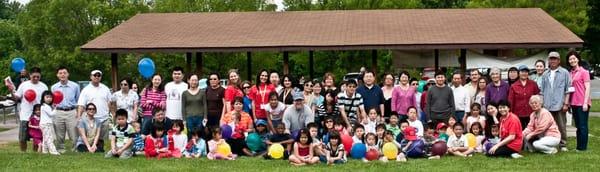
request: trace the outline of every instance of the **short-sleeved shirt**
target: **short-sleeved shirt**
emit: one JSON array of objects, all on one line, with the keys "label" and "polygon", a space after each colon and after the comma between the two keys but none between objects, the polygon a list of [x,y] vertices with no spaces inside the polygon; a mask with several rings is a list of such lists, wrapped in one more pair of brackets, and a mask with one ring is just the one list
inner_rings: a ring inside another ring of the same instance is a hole
[{"label": "short-sleeved shirt", "polygon": [[114,93],[113,93],[111,101],[116,103],[117,109],[123,109],[127,110],[128,114],[127,122],[132,122],[132,121],[136,114],[137,116],[137,112],[134,112],[134,107],[139,101],[139,96],[133,91],[129,91],[126,95],[125,93],[124,95],[122,91],[118,91]]},{"label": "short-sleeved shirt", "polygon": [[[30,81],[26,81],[22,83],[21,83],[18,88],[15,94],[17,96],[22,98],[22,100],[20,104],[20,108],[19,115],[21,121],[28,121],[30,116],[33,112],[33,106],[40,103],[42,93],[48,90],[48,88],[44,83],[40,81],[39,80],[37,84],[34,84]],[[31,90],[30,89],[34,91],[36,96],[34,100],[30,102],[26,100],[25,99],[24,94],[27,90]]]},{"label": "short-sleeved shirt", "polygon": [[57,91],[61,91],[63,95],[63,101],[60,102],[57,106],[58,108],[65,109],[75,108],[77,106],[77,102],[80,95],[80,86],[76,83],[72,81],[68,81],[67,84],[63,84],[60,82],[56,83],[50,87],[52,92]]},{"label": "short-sleeved shirt", "polygon": [[511,113],[509,113],[507,117],[502,118],[500,122],[500,137],[502,140],[509,136],[509,135],[513,134],[515,135],[515,139],[514,139],[506,145],[514,151],[519,152],[521,151],[523,140],[521,122],[520,124],[519,118],[515,115]]},{"label": "short-sleeved shirt", "polygon": [[117,147],[121,147],[124,146],[129,139],[133,139],[135,136],[136,132],[134,128],[130,125],[128,123],[125,127],[121,128],[118,126],[114,126],[110,134],[111,134],[111,136],[115,137],[116,141],[116,145]]},{"label": "short-sleeved shirt", "polygon": [[[225,91],[224,96],[225,100],[229,102],[233,102],[235,97],[241,97],[243,96],[243,92],[238,88],[234,86],[230,85],[225,89]],[[231,106],[231,109],[233,109],[233,106]]]},{"label": "short-sleeved shirt", "polygon": [[108,104],[112,96],[110,91],[108,87],[101,83],[97,86],[93,86],[92,84],[87,85],[81,92],[78,102],[78,106],[85,106],[89,103],[95,104],[97,113],[94,117],[99,120],[104,121],[109,118],[109,106]]},{"label": "short-sleeved shirt", "polygon": [[[274,134],[270,136],[269,141],[272,142],[280,142],[285,141],[291,139],[292,139],[291,135],[286,133],[282,134]],[[283,145],[284,147],[288,145]]]},{"label": "short-sleeved shirt", "polygon": [[273,120],[281,120],[283,115],[283,111],[285,110],[286,106],[286,105],[281,102],[278,102],[277,106],[274,108],[269,104],[267,104],[264,108],[268,115],[270,115],[272,121]]},{"label": "short-sleeved shirt", "polygon": [[275,89],[273,85],[261,83],[260,85],[256,85],[251,88],[248,97],[253,101],[254,107],[257,109],[254,109],[256,118],[266,119],[267,117],[264,108],[268,102],[268,97],[271,92],[275,91]]},{"label": "short-sleeved shirt", "polygon": [[448,142],[447,143],[449,148],[460,147],[468,147],[468,144],[467,137],[463,135],[460,138],[454,135],[453,135],[448,138]]},{"label": "short-sleeved shirt", "polygon": [[223,110],[223,105],[224,107],[223,101],[225,89],[219,86],[219,87],[215,89],[208,87],[206,93],[207,105],[207,109],[208,115],[215,115],[220,116]]},{"label": "short-sleeved shirt", "polygon": [[[574,91],[570,98],[571,99],[570,101],[571,105],[576,106],[583,106],[584,101],[585,97],[585,84],[586,82],[590,82],[590,76],[588,71],[581,67],[577,67],[577,68],[571,71],[570,75],[572,79],[572,86],[574,89]],[[588,105],[592,105],[591,97],[592,96],[589,96],[587,101]]]},{"label": "short-sleeved shirt", "polygon": [[181,107],[182,93],[188,89],[188,84],[181,82],[178,85],[174,82],[170,82],[165,85],[165,90],[164,90],[167,97],[166,102],[166,109],[165,114],[167,118],[174,119],[183,119]]},{"label": "short-sleeved shirt", "polygon": [[348,116],[349,120],[354,121],[358,121],[358,117],[359,109],[364,106],[363,105],[363,100],[362,96],[358,93],[355,93],[353,96],[349,97],[346,92],[345,92],[338,94],[337,98],[338,98],[337,106],[341,109],[343,108]]},{"label": "short-sleeved shirt", "polygon": [[329,153],[330,157],[337,157],[341,152],[343,155],[341,160],[346,160],[346,155],[343,144],[338,144],[335,150],[334,151],[334,147],[330,144],[327,144],[326,149]]},{"label": "short-sleeved shirt", "polygon": [[371,88],[370,88],[365,85],[364,85],[357,88],[356,91],[358,93],[363,97],[365,110],[366,109],[368,109],[375,108],[379,110],[380,105],[383,105],[385,101],[382,89],[378,86],[376,85],[372,85]]},{"label": "short-sleeved shirt", "polygon": [[[91,122],[87,117],[83,117],[78,121],[77,128],[79,129],[83,129],[86,136],[87,140],[89,144],[93,144],[94,138],[96,135],[96,128],[97,130],[100,126],[101,128],[102,122],[99,120],[94,118]],[[84,144],[83,140],[81,136],[79,136],[77,140],[76,146],[77,145],[79,145]]]}]

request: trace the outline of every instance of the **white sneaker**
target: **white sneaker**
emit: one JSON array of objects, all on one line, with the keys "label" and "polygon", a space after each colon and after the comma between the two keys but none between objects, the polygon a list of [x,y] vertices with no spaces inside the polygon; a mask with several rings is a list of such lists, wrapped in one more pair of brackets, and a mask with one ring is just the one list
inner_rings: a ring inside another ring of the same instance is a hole
[{"label": "white sneaker", "polygon": [[558,149],[557,148],[553,148],[553,150],[548,154],[551,154],[552,155],[557,153],[558,151]]},{"label": "white sneaker", "polygon": [[567,147],[562,147],[561,150],[561,152],[568,152],[569,151]]},{"label": "white sneaker", "polygon": [[432,156],[428,157],[429,160],[436,159],[440,159],[440,156],[438,155],[434,156]]},{"label": "white sneaker", "polygon": [[522,158],[523,156],[517,153],[513,153],[512,155],[511,153],[511,157],[515,159]]}]

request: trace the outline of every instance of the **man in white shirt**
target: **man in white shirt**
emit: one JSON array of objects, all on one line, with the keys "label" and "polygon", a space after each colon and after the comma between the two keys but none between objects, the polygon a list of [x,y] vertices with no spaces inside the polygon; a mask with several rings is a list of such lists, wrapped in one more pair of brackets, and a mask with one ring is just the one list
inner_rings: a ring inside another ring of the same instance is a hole
[{"label": "man in white shirt", "polygon": [[166,105],[166,117],[172,120],[182,120],[182,111],[181,107],[182,107],[181,97],[182,93],[188,89],[188,84],[183,81],[184,76],[183,72],[183,68],[179,67],[174,67],[172,71],[172,75],[173,81],[166,84],[165,87],[165,92],[167,96]]},{"label": "man in white shirt", "polygon": [[458,123],[462,123],[462,122],[465,117],[465,113],[469,113],[470,111],[470,104],[469,91],[465,87],[461,85],[462,83],[462,74],[458,73],[454,73],[456,74],[453,74],[451,90],[452,89],[453,91],[455,107],[455,116],[456,120]]},{"label": "man in white shirt", "polygon": [[88,85],[82,90],[79,98],[77,104],[79,107],[77,113],[77,122],[84,112],[85,107],[90,103],[93,103],[96,107],[96,113],[94,116],[94,118],[102,122],[102,123],[98,145],[103,145],[103,140],[108,138],[108,133],[110,129],[109,111],[110,113],[109,105],[112,98],[111,92],[109,88],[105,85],[101,83],[102,76],[102,72],[99,70],[92,70],[90,77],[90,84]]},{"label": "man in white shirt", "polygon": [[[20,100],[19,107],[20,107],[19,116],[20,121],[19,130],[19,139],[20,147],[21,151],[25,152],[27,148],[27,140],[29,139],[27,131],[29,118],[33,112],[33,106],[40,103],[42,93],[48,90],[48,86],[39,80],[41,80],[41,69],[37,67],[33,67],[30,71],[29,76],[31,80],[21,83],[16,91],[15,90],[14,86],[9,86],[8,88],[14,98],[18,101]],[[29,90],[35,93],[33,100],[26,100],[26,95]],[[34,146],[35,149],[38,146]]]}]

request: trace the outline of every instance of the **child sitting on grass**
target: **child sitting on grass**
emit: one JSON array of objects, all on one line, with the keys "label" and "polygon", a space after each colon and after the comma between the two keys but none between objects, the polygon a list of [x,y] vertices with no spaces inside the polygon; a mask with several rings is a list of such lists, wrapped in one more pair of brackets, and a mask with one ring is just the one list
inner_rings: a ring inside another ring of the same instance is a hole
[{"label": "child sitting on grass", "polygon": [[211,160],[236,160],[234,159],[238,156],[234,154],[230,152],[226,153],[228,154],[223,154],[219,152],[218,151],[218,147],[221,146],[228,146],[227,142],[223,139],[222,138],[221,131],[220,127],[216,126],[211,131],[212,138],[208,143],[209,153],[207,154],[207,158]]},{"label": "child sitting on grass", "polygon": [[206,155],[206,142],[201,137],[203,134],[202,129],[198,128],[192,132],[191,137],[191,138],[187,144],[185,150],[183,154],[186,158],[199,158]]},{"label": "child sitting on grass", "polygon": [[341,137],[339,133],[337,132],[331,132],[329,138],[329,142],[327,145],[325,150],[326,154],[325,156],[321,156],[320,159],[321,161],[326,163],[329,165],[338,164],[342,164],[346,162],[346,152],[342,143],[341,142]]},{"label": "child sitting on grass", "polygon": [[312,141],[311,146],[313,147],[314,155],[316,156],[320,156],[325,154],[324,151],[324,147],[325,147],[318,135],[318,126],[316,123],[312,122],[306,125],[310,134],[310,136],[312,139]]},{"label": "child sitting on grass", "polygon": [[144,138],[142,134],[141,133],[141,127],[140,123],[136,122],[134,122],[131,124],[134,128],[136,133],[134,135],[134,142],[132,152],[133,150],[134,155],[143,155],[144,149]]},{"label": "child sitting on grass", "polygon": [[110,134],[111,148],[107,153],[105,157],[108,158],[114,157],[118,157],[121,159],[126,159],[130,158],[133,154],[131,150],[133,142],[133,137],[136,130],[127,123],[127,116],[128,118],[127,110],[123,109],[116,110],[116,126],[114,126]]},{"label": "child sitting on grass", "polygon": [[453,129],[454,135],[450,136],[447,143],[448,143],[448,152],[451,154],[458,156],[466,157],[468,156],[472,156],[471,153],[473,153],[473,149],[468,146],[467,137],[463,135],[463,125],[460,123],[455,123]]},{"label": "child sitting on grass", "polygon": [[[376,134],[372,133],[367,133],[365,137],[366,147],[366,152],[373,151],[373,150],[376,151],[378,156],[382,155],[382,152],[381,154],[378,144],[377,146],[378,139]],[[362,160],[364,162],[369,162],[365,156]]]},{"label": "child sitting on grass", "polygon": [[[284,159],[286,159],[289,157],[289,153],[291,150],[291,145],[294,141],[289,133],[285,133],[285,124],[283,123],[278,124],[280,125],[275,126],[275,134],[272,135],[266,143],[268,148],[269,147],[274,144],[280,144],[285,148],[284,155]],[[271,159],[270,155],[266,154],[263,156],[267,159]]]},{"label": "child sitting on grass", "polygon": [[153,126],[153,131],[149,137],[148,135],[145,139],[145,147],[144,149],[145,155],[147,159],[151,158],[156,157],[159,159],[162,158],[166,158],[170,157],[170,153],[168,149],[166,144],[164,144],[163,139],[164,129],[164,125],[156,123]]},{"label": "child sitting on grass", "polygon": [[301,166],[309,164],[314,164],[318,162],[319,161],[319,157],[318,156],[314,156],[314,152],[312,144],[312,137],[310,137],[310,132],[306,129],[301,129],[299,132],[297,139],[296,137],[296,141],[293,145],[293,149],[292,153],[289,158],[290,163],[293,165],[297,166]]}]

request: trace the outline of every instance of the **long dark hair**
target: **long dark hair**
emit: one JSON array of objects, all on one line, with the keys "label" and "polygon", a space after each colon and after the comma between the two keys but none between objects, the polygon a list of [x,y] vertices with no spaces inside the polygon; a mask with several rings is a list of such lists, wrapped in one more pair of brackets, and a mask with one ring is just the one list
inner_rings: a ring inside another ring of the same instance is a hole
[{"label": "long dark hair", "polygon": [[258,85],[259,87],[261,83],[260,79],[260,75],[264,72],[268,73],[267,74],[267,79],[265,83],[265,84],[269,85],[270,84],[270,80],[269,79],[270,73],[265,69],[261,69],[259,73],[258,72],[256,79],[256,83],[255,85],[258,89]]},{"label": "long dark hair", "polygon": [[150,82],[146,87],[146,92],[149,91],[151,91],[153,87],[152,79],[157,76],[161,77],[161,82],[158,87],[158,90],[156,91],[163,92],[164,90],[164,82],[162,82],[163,78],[160,74],[156,73],[158,74],[154,74],[151,78]]},{"label": "long dark hair", "polygon": [[[41,96],[40,104],[48,104],[44,101],[44,97],[48,95],[52,97],[52,100],[54,100],[54,97],[51,91],[47,90],[43,92]],[[52,104],[52,102],[49,104],[47,105],[50,105]]]}]

